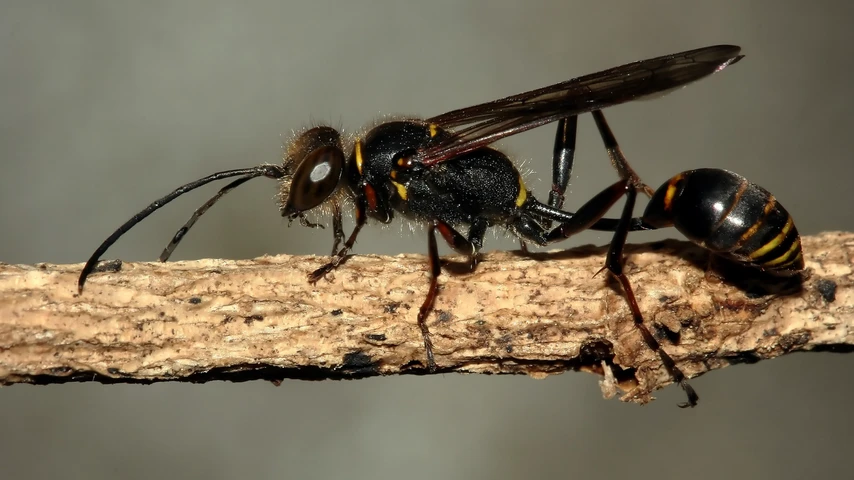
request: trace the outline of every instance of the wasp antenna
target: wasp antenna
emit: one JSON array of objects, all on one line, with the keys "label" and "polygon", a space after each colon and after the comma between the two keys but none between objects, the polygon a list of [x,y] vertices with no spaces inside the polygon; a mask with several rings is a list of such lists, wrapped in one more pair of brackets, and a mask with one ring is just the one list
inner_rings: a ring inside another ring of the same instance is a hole
[{"label": "wasp antenna", "polygon": [[[92,272],[101,256],[125,233],[155,211],[182,195],[216,180],[239,176],[245,176],[239,184],[251,178],[262,176],[276,179],[281,178],[285,175],[285,171],[281,166],[273,165],[260,165],[255,167],[218,172],[179,187],[167,195],[153,202],[122,225],[101,244],[87,261],[82,270],[78,282],[78,293],[82,292],[83,287],[87,278]],[[229,186],[234,186],[238,182],[234,182]]]},{"label": "wasp antenna", "polygon": [[191,227],[195,224],[199,217],[202,215],[211,207],[223,196],[230,191],[256,176],[249,175],[238,179],[230,183],[218,191],[215,195],[202,205],[196,209],[188,221],[178,230],[164,249],[159,257],[159,261],[163,262],[167,261],[175,249]]}]

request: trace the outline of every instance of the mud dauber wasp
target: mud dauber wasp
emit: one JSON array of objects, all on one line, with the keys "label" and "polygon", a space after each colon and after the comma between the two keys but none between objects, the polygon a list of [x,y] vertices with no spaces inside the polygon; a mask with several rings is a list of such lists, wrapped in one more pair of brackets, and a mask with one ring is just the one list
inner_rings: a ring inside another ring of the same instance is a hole
[{"label": "mud dauber wasp", "polygon": [[[766,190],[724,170],[695,170],[675,176],[654,193],[629,166],[600,110],[636,99],[664,93],[719,71],[741,59],[739,46],[719,45],[643,60],[494,101],[445,113],[425,120],[411,119],[384,122],[346,143],[338,131],[325,125],[305,130],[286,147],[283,165],[265,165],[218,172],[180,187],[133,216],[102,243],[85,264],[77,283],[80,291],[102,254],[123,234],[159,208],[186,193],[216,180],[237,177],[196,210],[163,251],[159,260],[166,261],[192,225],[225,194],[252,178],[263,176],[280,181],[280,214],[309,227],[321,226],[308,220],[305,213],[321,206],[333,217],[333,259],[307,277],[313,284],[344,263],[368,217],[389,224],[396,213],[427,224],[431,283],[417,320],[423,336],[430,371],[436,368],[427,320],[436,298],[441,267],[437,249],[436,232],[457,252],[467,256],[474,269],[487,228],[501,225],[524,241],[546,246],[588,229],[614,232],[605,267],[619,280],[627,296],[636,326],[649,346],[658,353],[668,371],[689,396],[687,405],[695,405],[698,398],[677,366],[646,327],[623,269],[623,248],[629,231],[675,226],[690,239],[716,253],[772,271],[789,272],[803,267],[798,236],[789,216]],[[592,112],[611,160],[621,178],[572,213],[561,210],[574,159],[577,115]],[[489,146],[500,139],[558,121],[553,160],[553,184],[547,205],[536,200],[509,157]],[[341,205],[346,199],[355,205],[355,227],[344,242]],[[632,217],[638,189],[653,197],[642,218]],[[619,220],[603,217],[624,194],[628,198]],[[465,235],[457,230],[468,227]]]}]

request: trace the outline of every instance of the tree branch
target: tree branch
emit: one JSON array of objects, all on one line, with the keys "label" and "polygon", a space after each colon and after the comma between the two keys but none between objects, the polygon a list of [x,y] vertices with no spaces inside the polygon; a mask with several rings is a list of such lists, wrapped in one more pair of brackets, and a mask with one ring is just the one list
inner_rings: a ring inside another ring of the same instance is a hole
[{"label": "tree branch", "polygon": [[[208,260],[168,263],[115,263],[90,278],[82,295],[76,293],[76,279],[82,265],[0,265],[0,383],[54,383],[74,381],[128,382],[347,378],[424,372],[424,346],[415,319],[428,285],[426,258],[414,254],[389,257],[355,255],[328,280],[310,286],[305,277],[327,258],[279,256],[238,261]],[[443,274],[441,291],[429,322],[440,372],[528,374],[537,377],[575,369],[604,375],[603,390],[609,396],[622,389],[624,401],[649,402],[653,391],[672,382],[657,356],[644,344],[633,324],[621,292],[604,274],[591,278],[603,263],[604,247],[585,247],[549,254],[490,253],[473,273]],[[705,277],[708,253],[688,242],[668,241],[628,247],[627,271],[646,319],[663,340],[663,347],[689,377],[738,362],[752,362],[799,350],[850,351],[854,348],[854,233],[827,233],[802,239],[810,272],[803,282],[768,278],[750,270],[725,265],[724,280]],[[444,272],[461,270],[451,263]]]}]

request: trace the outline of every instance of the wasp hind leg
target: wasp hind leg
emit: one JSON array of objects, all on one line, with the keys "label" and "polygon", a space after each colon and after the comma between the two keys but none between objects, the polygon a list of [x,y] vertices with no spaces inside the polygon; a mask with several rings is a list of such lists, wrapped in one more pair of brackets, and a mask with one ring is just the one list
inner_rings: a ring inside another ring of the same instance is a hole
[{"label": "wasp hind leg", "polygon": [[643,316],[638,305],[630,283],[624,272],[623,251],[625,245],[637,194],[636,189],[631,189],[626,195],[626,201],[621,219],[608,250],[605,266],[602,268],[608,270],[610,274],[618,280],[624,292],[631,311],[635,327],[641,334],[648,347],[658,354],[665,368],[673,379],[684,391],[688,398],[688,402],[679,404],[680,408],[696,406],[699,398],[695,391],[688,383],[684,374],[674,361],[661,347],[644,322]]},{"label": "wasp hind leg", "polygon": [[[559,120],[557,127],[553,151],[552,176],[552,184],[550,192],[548,205],[558,210],[562,209],[565,198],[565,193],[572,173],[576,143],[578,116],[573,116]],[[546,229],[551,228],[551,221],[547,221],[543,224]]]},{"label": "wasp hind leg", "polygon": [[598,128],[609,155],[621,176],[626,179],[626,201],[607,253],[605,265],[602,270],[607,269],[612,276],[618,280],[624,292],[631,311],[635,327],[641,334],[645,342],[650,349],[657,353],[666,369],[675,382],[679,384],[688,397],[688,401],[679,405],[681,407],[694,407],[700,398],[688,383],[684,374],[671,357],[662,348],[645,323],[630,283],[624,272],[624,248],[627,240],[627,236],[633,222],[632,217],[636,201],[638,189],[648,194],[651,189],[646,185],[642,183],[637,175],[628,164],[603,116],[599,110],[593,113]]}]

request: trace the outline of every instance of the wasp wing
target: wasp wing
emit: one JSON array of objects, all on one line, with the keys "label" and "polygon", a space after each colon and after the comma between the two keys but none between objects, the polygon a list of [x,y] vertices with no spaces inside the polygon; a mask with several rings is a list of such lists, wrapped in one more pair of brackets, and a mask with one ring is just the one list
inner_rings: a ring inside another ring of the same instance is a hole
[{"label": "wasp wing", "polygon": [[427,119],[432,123],[448,129],[463,127],[453,131],[449,137],[419,152],[419,159],[426,165],[435,164],[502,139],[564,118],[605,108],[649,96],[663,94],[670,90],[683,86],[719,71],[741,59],[739,46],[717,45],[635,62],[576,78],[553,85],[497,100],[456,110]]}]

